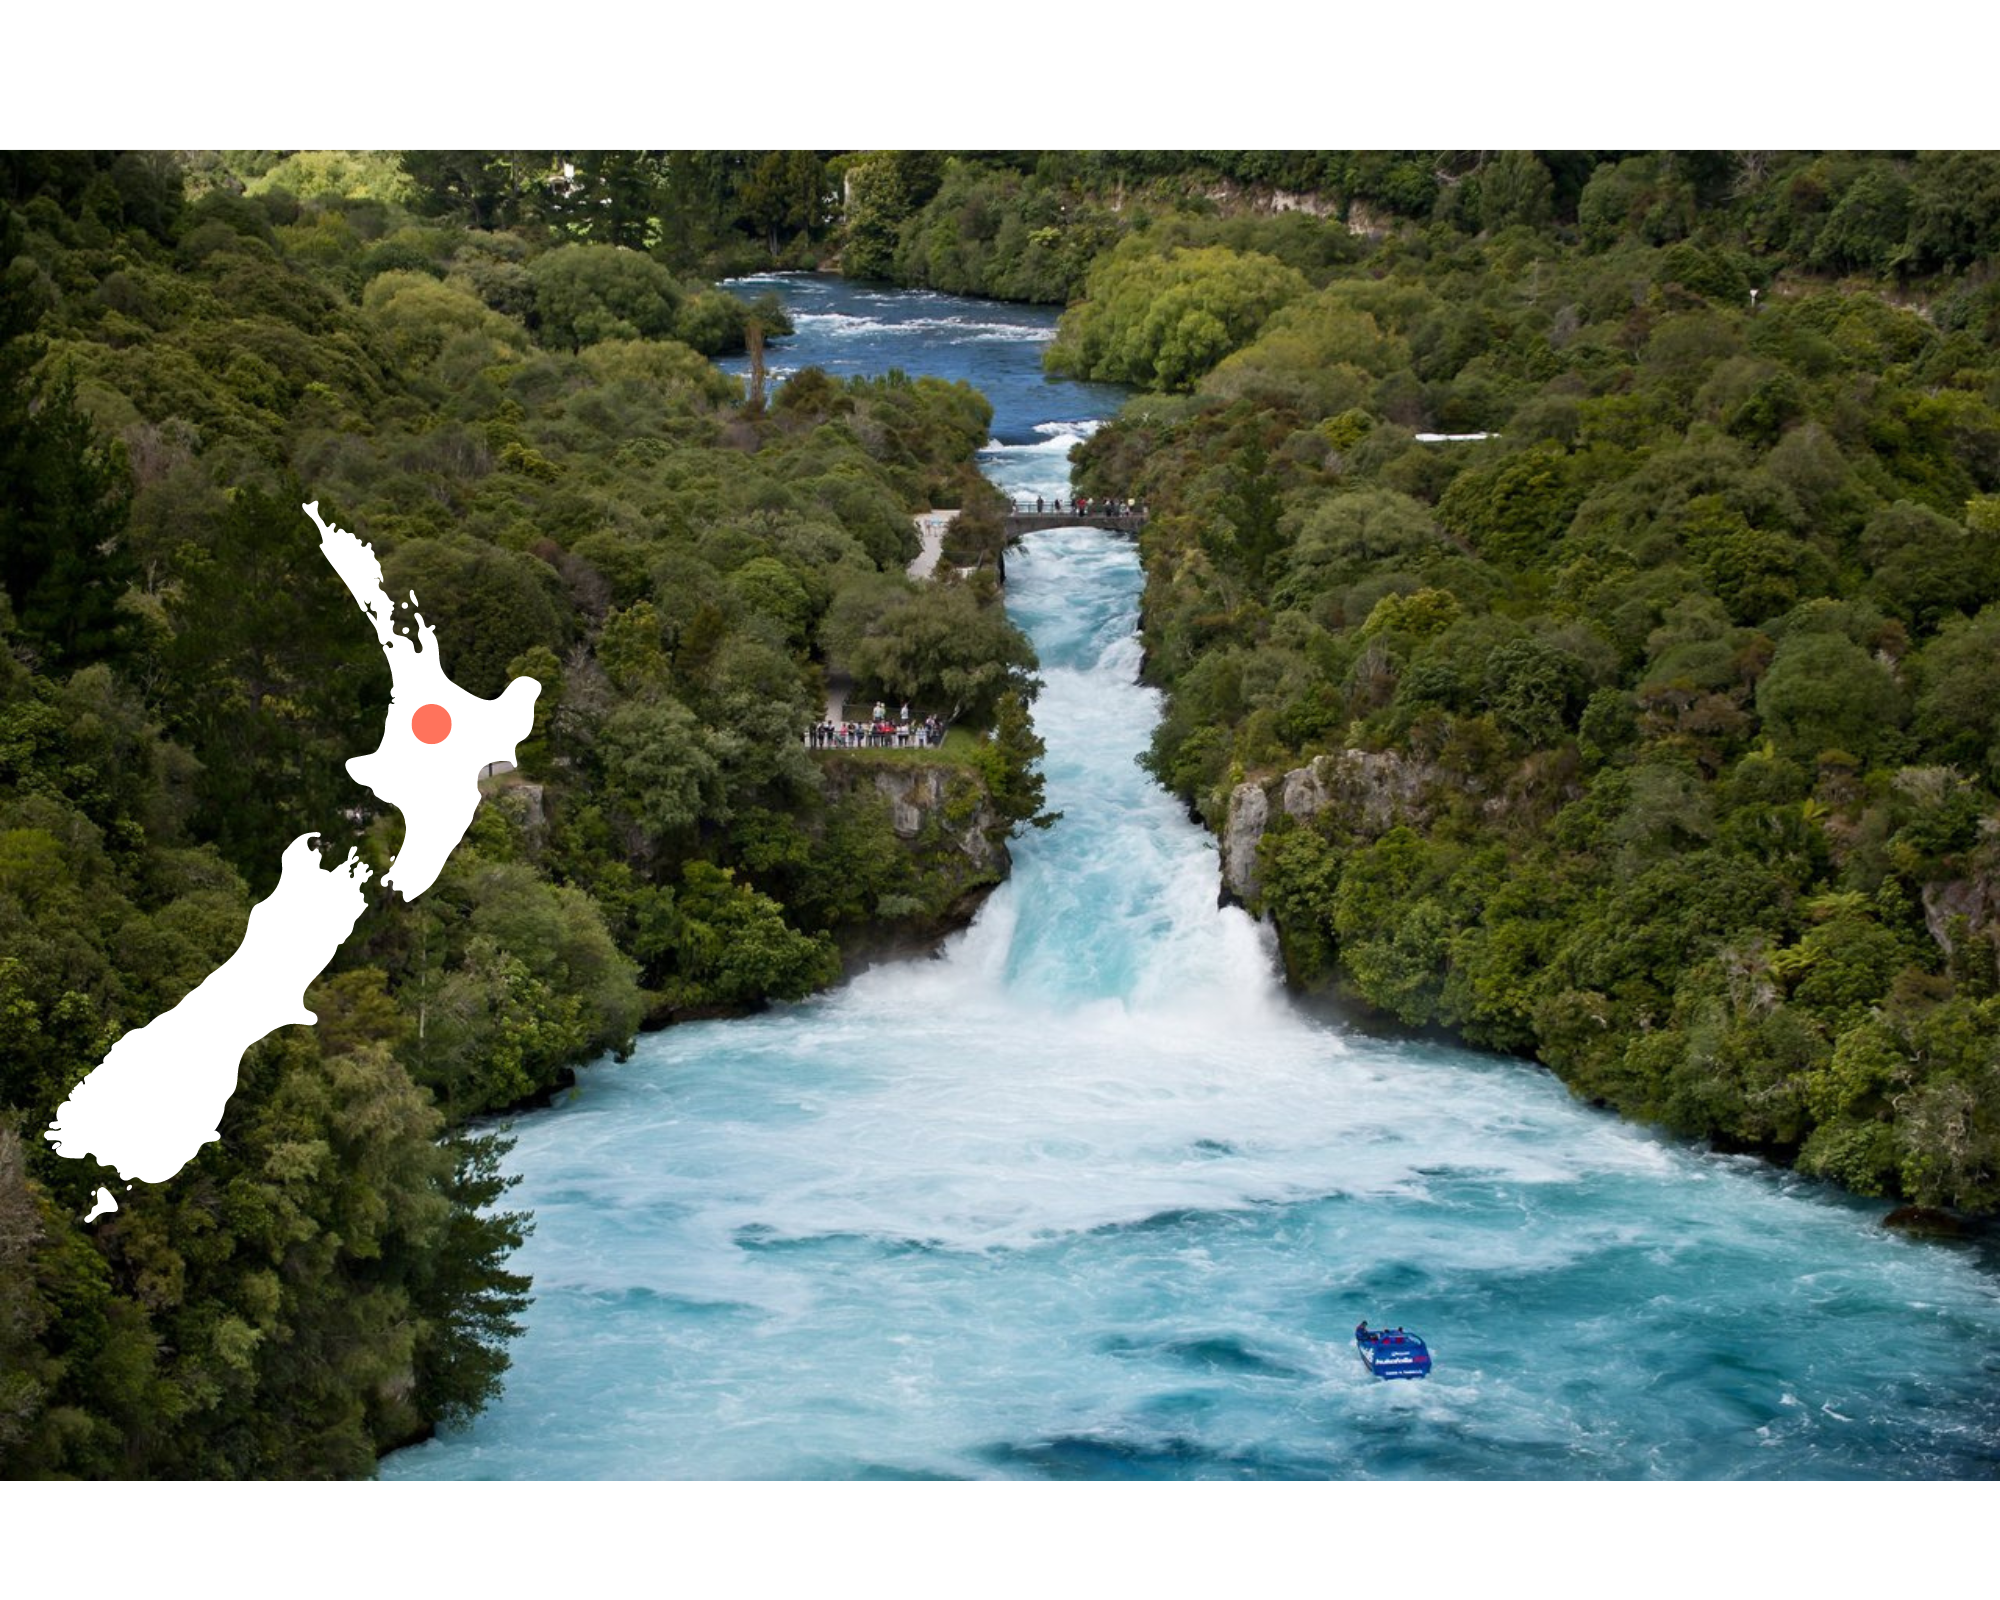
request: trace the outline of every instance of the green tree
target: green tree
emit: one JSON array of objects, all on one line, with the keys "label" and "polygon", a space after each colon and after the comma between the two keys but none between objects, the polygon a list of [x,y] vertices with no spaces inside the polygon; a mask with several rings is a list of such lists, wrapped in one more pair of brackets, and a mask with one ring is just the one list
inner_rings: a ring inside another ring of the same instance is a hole
[{"label": "green tree", "polygon": [[607,795],[622,804],[654,846],[684,840],[705,819],[722,816],[726,810],[719,764],[706,734],[692,712],[678,701],[666,697],[622,705],[606,719],[597,739],[598,757],[603,763]]},{"label": "green tree", "polygon": [[279,852],[304,826],[335,827],[342,809],[371,801],[346,774],[345,761],[377,743],[390,686],[386,664],[364,618],[334,572],[315,558],[311,525],[297,508],[302,495],[273,496],[248,486],[237,491],[203,542],[180,551],[179,584],[165,608],[174,630],[163,661],[177,713],[172,727],[203,757],[203,819],[218,844],[261,893],[274,883]]},{"label": "green tree", "polygon": [[1534,153],[1510,150],[1484,166],[1479,171],[1480,223],[1489,232],[1516,225],[1534,228],[1547,224],[1553,210],[1554,184],[1547,167]]},{"label": "green tree", "polygon": [[741,1006],[770,998],[796,1000],[831,981],[838,972],[838,956],[826,934],[805,935],[788,926],[776,901],[734,880],[731,870],[694,860],[684,868],[676,902],[679,924],[674,940],[675,974],[666,987],[672,1004]]},{"label": "green tree", "polygon": [[1926,265],[1957,268],[2000,252],[2000,158],[1986,151],[1928,152],[1919,157],[1914,183],[1910,243],[1918,259]]},{"label": "green tree", "polygon": [[1819,230],[1810,255],[1815,264],[1835,270],[1857,269],[1883,275],[1908,260],[1912,197],[1910,187],[1896,171],[1878,162],[1865,167],[1848,186]]},{"label": "green tree", "polygon": [[2000,597],[2000,534],[1979,532],[1917,504],[1902,500],[1871,516],[1861,535],[1861,552],[1869,572],[1869,587],[1893,613],[1928,633],[1952,612],[1970,615],[1984,603]]},{"label": "green tree", "polygon": [[1047,745],[1034,730],[1026,696],[1012,688],[1001,695],[997,703],[992,735],[980,745],[980,766],[985,777],[987,793],[996,812],[1014,825],[1026,824],[1044,830],[1060,819],[1061,814],[1044,811],[1045,787],[1039,764]]},{"label": "green tree", "polygon": [[611,244],[592,244],[548,251],[528,264],[535,297],[535,327],[542,342],[572,351],[607,339],[652,339],[673,337],[682,299],[682,287],[663,266],[646,255]]},{"label": "green tree", "polygon": [[536,216],[541,204],[535,190],[546,191],[547,178],[557,169],[551,152],[407,151],[401,154],[401,164],[413,187],[415,208],[425,216],[454,218],[475,229],[492,230],[511,228]]},{"label": "green tree", "polygon": [[1253,437],[1231,465],[1229,487],[1220,504],[1231,531],[1230,548],[1251,584],[1263,586],[1267,573],[1283,549],[1278,485],[1261,438]]},{"label": "green tree", "polygon": [[24,249],[25,232],[12,210],[0,217],[0,576],[19,637],[57,671],[118,652],[130,631],[117,605],[138,570],[124,533],[132,490],[119,454],[103,444],[77,404],[75,379],[66,372],[47,385],[35,383],[31,372],[46,348],[34,331],[44,298]]},{"label": "green tree", "polygon": [[1083,301],[1067,310],[1044,360],[1051,371],[1171,390],[1186,390],[1231,352],[1250,341],[1271,312],[1307,292],[1307,281],[1296,270],[1271,257],[1216,247],[1197,249],[1176,248],[1162,256],[1131,239],[1093,268]]},{"label": "green tree", "polygon": [[1990,781],[2000,782],[2000,608],[1988,606],[1975,618],[1947,617],[1938,635],[1919,653],[1912,664],[1917,683],[1913,730],[1923,749],[1935,760],[1956,764],[1969,771],[1985,773]]},{"label": "green tree", "polygon": [[569,165],[571,170],[560,190],[561,197],[551,208],[554,220],[564,231],[597,245],[643,251],[655,241],[656,218],[662,206],[664,166],[659,152],[627,151],[578,151]]},{"label": "green tree", "polygon": [[76,403],[74,383],[65,377],[36,402],[0,397],[0,568],[18,634],[55,671],[118,654],[128,645],[130,626],[118,603],[138,568],[124,533],[130,501],[130,486],[116,452],[103,446]]},{"label": "green tree", "polygon": [[840,259],[843,275],[856,278],[888,278],[892,273],[899,228],[916,204],[892,155],[869,157],[846,165],[843,172],[845,240]]},{"label": "green tree", "polygon": [[500,1169],[513,1141],[495,1134],[460,1134],[445,1141],[449,1172],[440,1179],[440,1194],[450,1208],[435,1249],[422,1258],[412,1277],[411,1306],[422,1320],[412,1356],[417,1397],[425,1415],[446,1426],[465,1423],[499,1394],[509,1364],[505,1346],[523,1330],[517,1318],[530,1302],[530,1279],[503,1266],[534,1229],[529,1213],[494,1209],[517,1180]]},{"label": "green tree", "polygon": [[496,698],[508,685],[507,662],[537,644],[558,652],[567,645],[571,627],[559,581],[546,563],[526,555],[469,542],[454,546],[431,540],[412,540],[383,563],[385,589],[393,596],[417,595],[418,614],[436,631],[445,670],[465,689],[484,698]]},{"label": "green tree", "polygon": [[1808,763],[1828,749],[1843,749],[1865,756],[1880,750],[1898,727],[1903,713],[1903,697],[1886,669],[1844,636],[1822,633],[1793,633],[1781,645],[1756,690],[1756,707],[1765,727],[1785,751]]},{"label": "green tree", "polygon": [[967,585],[851,584],[836,595],[820,632],[830,656],[846,668],[859,688],[979,726],[989,723],[1004,693],[1024,688],[1036,663],[1032,648],[997,605],[983,605]]},{"label": "green tree", "polygon": [[811,151],[765,152],[751,168],[740,197],[746,220],[764,236],[767,247],[775,257],[781,249],[781,234],[814,236],[824,230],[829,218],[828,187],[825,164]]},{"label": "green tree", "polygon": [[1438,504],[1438,517],[1446,527],[1468,539],[1484,558],[1513,565],[1526,565],[1543,555],[1566,528],[1584,496],[1571,478],[1565,454],[1560,449],[1538,446],[1512,455],[1490,467],[1471,467],[1457,476]]}]

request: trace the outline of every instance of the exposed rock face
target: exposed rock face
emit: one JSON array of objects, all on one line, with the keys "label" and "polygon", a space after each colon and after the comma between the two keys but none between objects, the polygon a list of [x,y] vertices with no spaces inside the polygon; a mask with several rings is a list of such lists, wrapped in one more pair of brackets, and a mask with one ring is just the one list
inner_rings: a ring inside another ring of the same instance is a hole
[{"label": "exposed rock face", "polygon": [[842,926],[834,930],[846,969],[851,973],[873,962],[933,952],[944,938],[969,924],[982,902],[1012,869],[1006,839],[1011,827],[994,809],[985,787],[973,771],[947,762],[876,762],[830,754],[821,761],[831,797],[871,792],[885,808],[890,829],[917,862],[922,887],[892,908],[886,899],[869,922]]},{"label": "exposed rock face", "polygon": [[1971,941],[1975,949],[1983,943],[1990,959],[2000,964],[2000,840],[1993,837],[1994,822],[1987,822],[1988,837],[1966,862],[1966,876],[1924,884],[1921,899],[1928,932],[1947,956],[1965,958],[1957,946],[1961,939]]},{"label": "exposed rock face", "polygon": [[1269,809],[1267,796],[1262,784],[1246,782],[1237,786],[1232,793],[1220,845],[1225,896],[1244,903],[1254,903],[1259,892],[1257,848],[1268,822]]},{"label": "exposed rock face", "polygon": [[1386,213],[1378,214],[1374,212],[1363,202],[1356,201],[1349,204],[1346,222],[1348,233],[1373,239],[1382,239],[1393,229],[1394,217]]},{"label": "exposed rock face", "polygon": [[1220,844],[1225,897],[1254,907],[1261,887],[1257,867],[1257,848],[1271,820],[1273,793],[1280,811],[1303,825],[1331,809],[1342,832],[1361,842],[1372,841],[1399,824],[1428,822],[1431,812],[1431,795],[1445,776],[1429,764],[1391,751],[1371,752],[1352,749],[1316,758],[1311,764],[1270,779],[1240,784],[1233,790]]},{"label": "exposed rock face", "polygon": [[[1292,774],[1287,775],[1287,811],[1303,822],[1329,806],[1335,809],[1344,828],[1362,839],[1373,840],[1402,823],[1424,824],[1431,819],[1430,794],[1444,778],[1431,764],[1390,751],[1368,752],[1352,749],[1316,759],[1308,770],[1322,799],[1307,810],[1293,810],[1289,802]],[[1300,785],[1301,803],[1307,802],[1312,789]]]},{"label": "exposed rock face", "polygon": [[548,818],[544,784],[531,781],[510,763],[495,763],[496,770],[481,775],[479,786],[482,802],[499,808],[522,834],[530,850],[539,851],[546,847],[548,834]]},{"label": "exposed rock face", "polygon": [[1948,955],[1954,952],[1953,925],[1960,918],[1964,919],[1964,931],[1975,937],[1985,936],[1990,939],[2000,921],[2000,885],[1977,877],[1927,883],[1922,888],[1922,902],[1927,926],[1933,938]]},{"label": "exposed rock face", "polygon": [[1247,187],[1225,181],[1211,186],[1205,191],[1206,198],[1226,213],[1245,213],[1267,215],[1300,212],[1317,217],[1338,216],[1339,203],[1319,195],[1276,188],[1268,189]]},{"label": "exposed rock face", "polygon": [[1297,820],[1307,820],[1328,804],[1327,792],[1316,764],[1287,772],[1282,781],[1280,804],[1285,813]]},{"label": "exposed rock face", "polygon": [[913,840],[921,832],[926,812],[942,800],[940,776],[936,771],[927,771],[906,776],[890,773],[875,774],[875,787],[889,801],[893,828],[899,837]]},{"label": "exposed rock face", "polygon": [[1966,1236],[1969,1230],[1960,1219],[1946,1211],[1907,1204],[1894,1210],[1883,1218],[1882,1225],[1886,1228],[1925,1237],[1958,1238]]},{"label": "exposed rock face", "polygon": [[977,870],[1005,872],[1009,862],[1002,839],[1005,827],[983,795],[967,817],[953,822],[948,805],[950,769],[938,767],[904,767],[895,769],[877,768],[873,774],[873,786],[889,802],[892,828],[901,840],[913,841],[922,836],[928,822],[937,821],[946,838]]},{"label": "exposed rock face", "polygon": [[510,811],[532,848],[539,849],[546,843],[547,823],[544,785],[519,780],[499,792],[496,801]]}]

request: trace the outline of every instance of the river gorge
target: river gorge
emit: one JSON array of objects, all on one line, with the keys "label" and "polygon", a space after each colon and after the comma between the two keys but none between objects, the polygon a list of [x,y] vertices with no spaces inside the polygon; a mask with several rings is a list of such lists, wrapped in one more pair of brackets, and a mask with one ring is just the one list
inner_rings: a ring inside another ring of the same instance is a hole
[{"label": "river gorge", "polygon": [[[2000,1462],[2000,1294],[1984,1247],[1887,1234],[1877,1205],[1760,1163],[1677,1143],[1584,1106],[1533,1063],[1396,1038],[1300,1009],[1283,991],[1268,930],[1218,901],[1217,845],[1138,765],[1160,702],[1139,680],[1139,557],[1130,540],[1088,528],[1033,533],[1007,560],[1009,612],[1034,641],[1046,685],[1034,707],[1056,827],[1015,841],[1013,876],[936,959],[881,964],[828,995],[742,1020],[685,1024],[643,1038],[631,1061],[595,1065],[560,1105],[515,1121],[511,1206],[533,1212],[536,1229],[515,1262],[535,1286],[504,1394],[469,1426],[388,1457],[384,1478],[1990,1478]],[[894,369],[971,381],[996,407],[984,469],[1010,495],[1068,495],[1068,447],[1121,402],[1121,390],[1042,378],[1054,311],[785,275],[738,285],[781,294],[798,328],[769,351],[774,376],[814,363],[837,376]],[[1428,1382],[1380,1384],[1357,1362],[1350,1330],[1363,1317],[1421,1331],[1437,1359]]]}]

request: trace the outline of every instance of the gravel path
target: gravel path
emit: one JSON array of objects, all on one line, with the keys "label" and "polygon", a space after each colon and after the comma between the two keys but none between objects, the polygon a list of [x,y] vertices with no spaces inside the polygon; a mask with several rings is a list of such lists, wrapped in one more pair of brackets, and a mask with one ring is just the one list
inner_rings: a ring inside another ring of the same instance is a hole
[{"label": "gravel path", "polygon": [[928,511],[917,515],[915,519],[922,541],[922,550],[907,568],[908,576],[921,579],[930,577],[939,560],[945,531],[958,514],[956,510]]}]

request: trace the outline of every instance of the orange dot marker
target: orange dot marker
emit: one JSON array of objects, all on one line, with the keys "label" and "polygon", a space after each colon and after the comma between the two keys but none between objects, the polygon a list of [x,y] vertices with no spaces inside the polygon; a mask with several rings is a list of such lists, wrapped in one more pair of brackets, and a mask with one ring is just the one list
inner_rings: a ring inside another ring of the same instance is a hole
[{"label": "orange dot marker", "polygon": [[443,742],[451,731],[452,719],[445,707],[435,703],[426,703],[413,713],[411,721],[412,731],[421,742],[434,745]]}]

